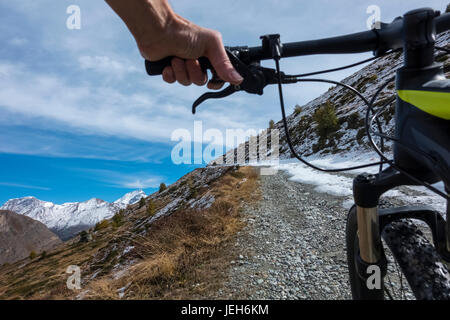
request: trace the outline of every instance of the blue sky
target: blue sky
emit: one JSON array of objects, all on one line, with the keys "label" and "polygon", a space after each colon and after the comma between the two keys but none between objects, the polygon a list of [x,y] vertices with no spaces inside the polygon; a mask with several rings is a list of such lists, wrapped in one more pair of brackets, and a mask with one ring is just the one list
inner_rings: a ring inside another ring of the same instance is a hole
[{"label": "blue sky", "polygon": [[[172,164],[170,154],[176,142],[170,141],[173,130],[183,128],[192,131],[194,120],[202,121],[204,129],[261,129],[267,127],[268,120],[280,118],[275,88],[268,88],[263,98],[241,94],[203,105],[195,117],[190,114],[191,103],[206,89],[165,84],[160,79],[147,77],[143,67],[143,61],[131,36],[125,26],[104,1],[26,0],[0,1],[0,204],[11,198],[33,195],[41,199],[58,203],[85,200],[96,197],[111,201],[132,190],[139,188],[151,193],[161,182],[172,183],[196,166]],[[259,45],[259,35],[270,33],[280,33],[284,42],[313,39],[365,30],[367,17],[366,8],[373,4],[380,6],[382,21],[389,21],[410,9],[427,6],[443,10],[448,2],[434,0],[338,1],[262,0],[258,1],[172,0],[172,4],[176,12],[200,25],[221,31],[226,45]],[[360,55],[304,57],[281,62],[283,69],[292,73],[301,73],[346,64],[370,55]],[[304,104],[326,90],[327,86],[310,85],[302,87],[286,88],[286,99],[291,111],[295,104]],[[74,4],[81,8],[81,30],[70,30],[66,27],[67,7]],[[339,80],[356,70],[332,74],[330,78]]]}]

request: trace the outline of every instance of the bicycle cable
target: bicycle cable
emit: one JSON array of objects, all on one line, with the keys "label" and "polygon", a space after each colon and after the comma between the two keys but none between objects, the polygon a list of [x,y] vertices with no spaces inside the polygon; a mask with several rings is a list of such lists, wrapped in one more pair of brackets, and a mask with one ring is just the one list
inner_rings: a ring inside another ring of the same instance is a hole
[{"label": "bicycle cable", "polygon": [[341,67],[320,71],[302,74],[295,75],[291,76],[297,78],[322,74],[334,72],[343,70],[361,65],[375,60],[379,58],[377,57],[373,57],[356,63]]},{"label": "bicycle cable", "polygon": [[[279,58],[274,58],[275,63],[278,76],[278,87],[282,117],[283,125],[285,130],[286,138],[287,143],[292,154],[297,159],[304,164],[316,170],[323,172],[332,172],[336,173],[339,172],[355,170],[379,165],[387,162],[383,161],[375,162],[374,163],[362,165],[351,167],[335,169],[324,169],[316,166],[306,160],[300,156],[298,154],[294,148],[292,142],[289,132],[288,127],[283,94],[282,89],[282,81],[280,69]],[[366,98],[354,88],[348,85],[341,82],[331,80],[319,79],[295,79],[299,82],[322,82],[331,83],[342,86],[352,91],[356,94],[368,105],[368,102]]]},{"label": "bicycle cable", "polygon": [[[341,86],[350,90],[362,99],[367,106],[365,125],[366,132],[370,143],[375,151],[380,157],[381,161],[352,167],[333,169],[324,169],[316,166],[306,160],[299,155],[293,146],[289,131],[287,120],[283,93],[282,88],[282,79],[280,67],[279,57],[274,57],[278,79],[278,88],[283,126],[285,130],[286,140],[292,155],[304,164],[318,171],[334,173],[355,170],[380,165],[380,171],[383,164],[388,164],[393,168],[406,176],[413,181],[424,186],[435,193],[450,201],[450,197],[428,183],[417,178],[395,164],[393,160],[388,159],[375,143],[372,136],[369,124],[369,116],[371,112],[377,115],[373,109],[374,104],[377,98],[387,85],[396,78],[392,77],[381,86],[372,98],[370,102],[357,90],[351,86],[342,82],[323,79],[298,79],[298,78],[346,69],[375,60],[380,57],[372,58],[353,64],[343,67],[321,71],[305,74],[291,76],[298,82],[317,82],[330,83]],[[380,125],[379,127],[380,132],[374,134],[382,139],[382,147],[384,138],[398,142],[396,139],[383,134]],[[437,47],[437,49],[448,52],[450,51],[444,48]],[[394,50],[385,54],[390,54],[400,50]],[[384,107],[393,102],[390,100]],[[372,124],[375,119],[373,117],[370,123]],[[407,148],[411,149],[413,148],[403,145]]]},{"label": "bicycle cable", "polygon": [[395,50],[389,51],[385,53],[378,56],[372,57],[365,60],[341,67],[324,70],[315,72],[307,73],[303,74],[293,75],[290,77],[299,78],[329,73],[339,71],[351,68],[370,62],[390,54],[396,52],[402,51],[402,49],[397,49]]}]

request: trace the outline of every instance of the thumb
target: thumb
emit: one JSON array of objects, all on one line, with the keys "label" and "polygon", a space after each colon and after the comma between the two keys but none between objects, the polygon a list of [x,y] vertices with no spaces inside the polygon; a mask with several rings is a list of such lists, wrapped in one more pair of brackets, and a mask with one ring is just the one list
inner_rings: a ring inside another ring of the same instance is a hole
[{"label": "thumb", "polygon": [[243,77],[237,72],[231,63],[226,52],[219,33],[217,33],[213,35],[214,37],[214,41],[210,41],[206,56],[207,56],[218,75],[221,79],[227,82],[237,85],[243,81]]}]

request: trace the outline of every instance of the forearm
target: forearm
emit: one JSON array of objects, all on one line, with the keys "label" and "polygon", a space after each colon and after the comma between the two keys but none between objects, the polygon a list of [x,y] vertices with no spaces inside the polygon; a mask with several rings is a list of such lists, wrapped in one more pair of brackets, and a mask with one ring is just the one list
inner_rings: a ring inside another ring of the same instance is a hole
[{"label": "forearm", "polygon": [[[167,0],[105,0],[125,23],[134,37],[141,53],[144,58],[151,61],[156,61],[169,56],[174,56],[171,67],[166,67],[163,73],[164,80],[171,83],[176,80],[185,86],[194,83],[201,85],[205,83],[207,78],[197,59],[201,57],[207,57],[220,78],[225,81],[238,85],[243,79],[235,70],[230,61],[224,48],[220,32],[198,26],[174,13]],[[217,80],[209,84],[209,88],[220,88],[222,84],[217,85]]]},{"label": "forearm", "polygon": [[109,5],[120,17],[125,23],[139,45],[150,45],[149,39],[157,40],[167,33],[176,18],[176,16],[169,4],[167,0],[105,0]]}]

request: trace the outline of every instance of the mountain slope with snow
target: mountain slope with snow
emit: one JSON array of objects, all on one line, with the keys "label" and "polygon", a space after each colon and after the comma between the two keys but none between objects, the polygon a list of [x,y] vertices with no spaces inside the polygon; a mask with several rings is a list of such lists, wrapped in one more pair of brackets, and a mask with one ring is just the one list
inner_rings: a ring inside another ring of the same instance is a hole
[{"label": "mountain slope with snow", "polygon": [[80,231],[91,227],[100,221],[111,218],[117,211],[137,202],[147,195],[141,190],[136,190],[125,195],[119,199],[111,203],[95,198],[82,202],[65,203],[60,205],[40,200],[33,197],[27,197],[8,200],[0,209],[5,210],[9,210],[24,215],[41,222],[58,235],[61,239],[65,240],[70,238]]},{"label": "mountain slope with snow", "polygon": [[[363,100],[346,88],[339,86],[333,86],[325,93],[299,108],[287,117],[289,132],[296,153],[305,157],[320,157],[327,155],[368,152],[372,150],[365,132],[364,123],[367,107]],[[341,81],[355,88],[369,101],[384,82],[395,76],[395,71],[403,65],[403,56],[401,52],[397,52],[378,59]],[[395,102],[390,102],[395,96],[395,82],[391,81],[382,91],[374,105],[376,111],[380,110],[384,106],[379,118],[383,131],[389,135],[393,135]],[[279,130],[279,153],[280,159],[289,159],[293,157],[288,145],[283,124],[281,120],[272,127]],[[330,107],[336,115],[336,123],[324,133],[318,127],[320,118],[325,119],[327,115],[322,116],[316,114],[317,110],[325,107]],[[249,155],[248,141],[243,149],[242,144],[239,148],[229,151],[226,155],[230,160],[234,156],[235,162],[241,162],[237,150],[246,150],[245,160],[256,160],[258,155],[253,154]],[[439,56],[442,52],[437,52],[436,61],[443,64],[446,75],[450,77],[450,59],[449,55]],[[436,46],[449,48],[450,36],[450,31],[437,36]],[[259,141],[271,141],[271,130],[267,129],[258,136]],[[389,153],[392,149],[392,141],[386,141],[386,149]],[[272,149],[268,145],[267,149],[269,156]],[[220,158],[211,162],[221,163]]]},{"label": "mountain slope with snow", "polygon": [[147,195],[141,190],[137,190],[126,194],[122,197],[112,203],[122,208],[126,208],[129,204],[133,204],[138,202],[142,197],[146,197]]}]

